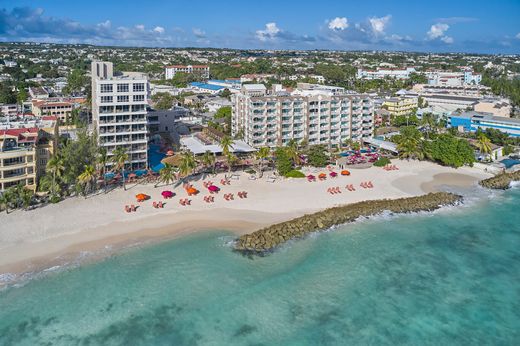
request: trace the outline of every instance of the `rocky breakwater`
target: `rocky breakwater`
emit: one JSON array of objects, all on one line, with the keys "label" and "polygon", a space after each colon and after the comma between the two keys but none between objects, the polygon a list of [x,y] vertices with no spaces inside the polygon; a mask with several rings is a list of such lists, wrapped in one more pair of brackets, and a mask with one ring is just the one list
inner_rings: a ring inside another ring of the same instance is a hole
[{"label": "rocky breakwater", "polygon": [[289,221],[269,226],[249,234],[243,235],[236,239],[235,246],[235,250],[244,254],[251,254],[262,255],[271,251],[288,240],[302,237],[309,233],[329,228],[336,225],[352,222],[360,217],[376,215],[384,211],[389,211],[395,213],[405,213],[423,211],[432,211],[447,205],[453,205],[462,201],[462,196],[444,192],[438,192],[416,197],[412,197],[389,200],[389,199],[367,201],[326,209],[313,214],[309,214]]},{"label": "rocky breakwater", "polygon": [[520,181],[520,170],[509,173],[502,173],[490,178],[486,179],[479,182],[480,185],[486,188],[495,189],[500,189],[504,190],[510,187],[511,182],[516,181]]}]

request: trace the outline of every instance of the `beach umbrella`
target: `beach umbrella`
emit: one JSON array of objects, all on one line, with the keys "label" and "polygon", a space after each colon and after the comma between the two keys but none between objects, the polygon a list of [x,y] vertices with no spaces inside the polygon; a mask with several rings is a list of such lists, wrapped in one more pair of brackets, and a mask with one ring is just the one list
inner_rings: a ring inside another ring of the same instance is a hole
[{"label": "beach umbrella", "polygon": [[139,202],[149,199],[149,196],[145,194],[141,193],[135,196],[138,202],[139,200]]},{"label": "beach umbrella", "polygon": [[337,173],[333,171],[329,173],[331,177],[336,177],[337,175]]},{"label": "beach umbrella", "polygon": [[306,177],[309,179],[315,179],[315,176],[311,174],[310,174]]},{"label": "beach umbrella", "polygon": [[341,175],[345,176],[349,176],[350,174],[351,173],[347,170],[343,170],[342,172],[341,170]]},{"label": "beach umbrella", "polygon": [[161,194],[164,198],[170,198],[174,196],[174,193],[172,191],[166,190],[164,191],[162,191]]},{"label": "beach umbrella", "polygon": [[128,178],[135,178],[138,176],[134,173],[132,173],[128,175]]},{"label": "beach umbrella", "polygon": [[327,175],[324,173],[320,173],[319,176],[319,178],[326,178]]},{"label": "beach umbrella", "polygon": [[214,185],[210,185],[209,187],[208,185],[208,190],[212,192],[218,192],[220,190],[219,187],[218,187]]}]

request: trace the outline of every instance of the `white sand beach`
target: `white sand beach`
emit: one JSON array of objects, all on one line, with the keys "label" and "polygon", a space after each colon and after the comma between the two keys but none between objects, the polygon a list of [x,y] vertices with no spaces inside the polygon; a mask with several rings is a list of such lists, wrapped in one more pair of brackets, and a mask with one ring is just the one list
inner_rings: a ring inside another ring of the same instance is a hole
[{"label": "white sand beach", "polygon": [[[204,179],[212,181],[222,189],[215,197],[215,203],[205,203],[203,197],[208,194],[201,181],[193,180],[193,186],[202,192],[192,197],[190,206],[181,206],[178,198],[186,198],[187,194],[182,187],[145,185],[129,184],[127,192],[120,188],[106,194],[102,193],[86,198],[80,197],[67,199],[59,203],[28,211],[15,211],[9,214],[1,213],[0,218],[0,273],[29,271],[49,266],[68,256],[74,256],[83,251],[93,251],[105,249],[109,246],[134,243],[149,239],[168,238],[200,230],[223,229],[238,233],[250,232],[258,228],[330,207],[374,199],[407,197],[420,195],[447,186],[469,187],[476,184],[478,180],[486,178],[491,175],[476,168],[465,167],[453,169],[426,162],[394,160],[399,170],[386,171],[381,168],[350,169],[351,175],[329,178],[325,181],[309,182],[305,179],[278,179],[274,182],[265,181],[270,172],[265,172],[263,179],[249,180],[247,173],[240,173],[239,180],[231,180],[231,185],[221,186],[220,181],[224,174]],[[150,195],[151,199],[142,203],[137,203],[134,196],[140,192]],[[173,199],[164,200],[161,195],[162,190],[172,190],[177,194]],[[128,204],[134,204],[139,206],[136,212],[126,213],[123,207]],[[164,209],[152,208],[152,201],[166,201]],[[331,195],[326,189],[338,186],[343,193]],[[371,181],[375,187],[366,189],[359,186],[362,181]],[[237,191],[248,191],[248,199],[238,199]],[[234,193],[234,201],[227,201],[222,197],[226,193]],[[327,170],[305,169],[305,173],[316,174]],[[348,191],[344,188],[348,184],[353,184],[357,191]]]}]

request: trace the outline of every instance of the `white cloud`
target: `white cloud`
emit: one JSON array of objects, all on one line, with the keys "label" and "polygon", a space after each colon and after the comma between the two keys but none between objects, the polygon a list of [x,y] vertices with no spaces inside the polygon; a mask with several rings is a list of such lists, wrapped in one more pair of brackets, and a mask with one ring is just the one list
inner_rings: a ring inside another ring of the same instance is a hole
[{"label": "white cloud", "polygon": [[164,28],[160,26],[156,26],[153,30],[155,32],[161,34],[165,32],[165,29]]},{"label": "white cloud", "polygon": [[391,15],[387,15],[383,17],[375,17],[369,18],[369,21],[372,31],[375,35],[384,34],[385,32],[386,27],[390,21],[391,17]]},{"label": "white cloud", "polygon": [[441,42],[442,41],[445,43],[450,44],[454,42],[453,38],[448,36],[444,36],[441,38]]},{"label": "white cloud", "polygon": [[99,23],[96,25],[100,28],[105,29],[110,29],[111,27],[111,21],[109,20],[104,21],[106,22]]},{"label": "white cloud", "polygon": [[193,28],[192,32],[193,32],[194,35],[198,38],[205,38],[206,36],[206,32],[203,30],[199,28]]},{"label": "white cloud", "polygon": [[449,25],[444,23],[439,23],[432,25],[430,29],[427,33],[428,38],[433,40],[434,39],[444,36],[444,33],[449,29]]},{"label": "white cloud", "polygon": [[144,31],[145,30],[145,26],[142,24],[137,24],[139,25],[135,25],[135,28],[140,31]]},{"label": "white cloud", "polygon": [[518,39],[520,39],[520,31],[515,37]]},{"label": "white cloud", "polygon": [[453,38],[445,34],[448,30],[450,27],[448,24],[444,23],[437,23],[433,25],[432,25],[430,29],[427,33],[427,36],[429,40],[433,40],[438,39],[445,43],[450,44],[454,42]]},{"label": "white cloud", "polygon": [[350,26],[346,17],[337,17],[328,22],[328,28],[332,30],[344,30]]},{"label": "white cloud", "polygon": [[272,40],[276,38],[277,34],[279,34],[281,30],[277,27],[276,23],[272,22],[271,23],[267,23],[265,26],[265,30],[257,30],[256,33],[256,38],[263,42],[270,40]]}]

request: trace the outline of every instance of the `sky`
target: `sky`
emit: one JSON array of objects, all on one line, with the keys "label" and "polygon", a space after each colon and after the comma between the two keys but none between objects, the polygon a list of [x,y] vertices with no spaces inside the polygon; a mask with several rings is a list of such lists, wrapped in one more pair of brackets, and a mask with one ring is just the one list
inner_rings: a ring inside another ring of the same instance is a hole
[{"label": "sky", "polygon": [[296,49],[365,50],[520,54],[520,0],[449,0],[380,1],[376,0],[298,0],[227,1],[127,0],[30,0],[0,0],[0,41],[22,41],[151,47],[204,47],[254,49]]}]

